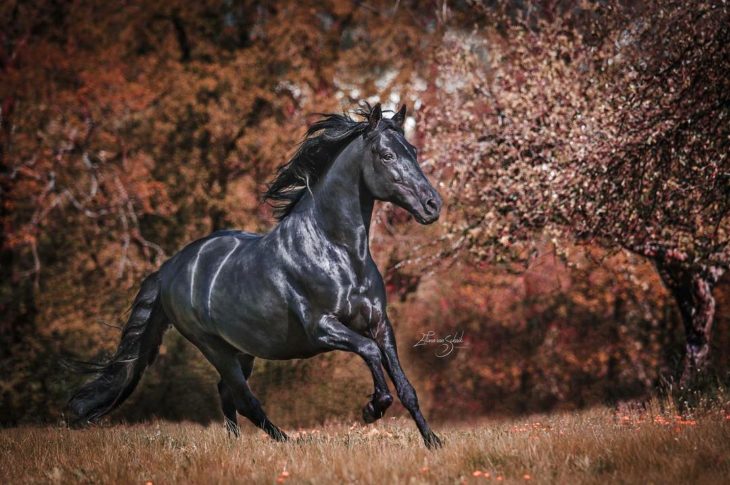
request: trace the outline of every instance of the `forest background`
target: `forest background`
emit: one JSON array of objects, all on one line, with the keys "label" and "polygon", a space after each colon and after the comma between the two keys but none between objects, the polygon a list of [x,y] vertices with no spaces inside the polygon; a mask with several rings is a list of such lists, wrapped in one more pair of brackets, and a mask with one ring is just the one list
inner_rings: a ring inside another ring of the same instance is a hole
[{"label": "forest background", "polygon": [[[0,11],[0,416],[3,425],[64,420],[64,402],[81,379],[59,365],[64,355],[96,360],[110,354],[118,343],[120,325],[142,278],[190,241],[224,227],[266,232],[276,223],[260,196],[278,166],[290,156],[317,112],[351,111],[364,99],[391,109],[408,105],[407,136],[419,149],[422,166],[446,201],[441,221],[420,227],[402,210],[378,204],[370,244],[385,278],[401,354],[427,414],[443,421],[564,410],[631,401],[678,389],[726,385],[730,375],[730,280],[727,276],[730,193],[730,9],[725,2],[503,1],[206,1],[124,2],[3,1]],[[335,353],[308,360],[256,363],[251,385],[272,417],[286,427],[354,419],[370,383],[366,369],[355,356]],[[214,371],[191,344],[172,330],[134,395],[111,419],[135,421],[156,417],[204,422],[220,419]],[[430,331],[436,338],[463,334],[463,345],[442,357],[439,345],[415,345]]]}]

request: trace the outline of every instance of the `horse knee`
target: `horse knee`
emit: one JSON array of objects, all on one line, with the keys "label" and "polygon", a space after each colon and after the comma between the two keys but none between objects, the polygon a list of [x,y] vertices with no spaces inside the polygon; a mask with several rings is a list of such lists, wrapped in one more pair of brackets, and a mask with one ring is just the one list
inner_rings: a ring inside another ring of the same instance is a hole
[{"label": "horse knee", "polygon": [[361,354],[366,361],[371,362],[375,364],[381,364],[381,354],[379,349],[375,342],[369,342],[365,344],[361,350]]}]

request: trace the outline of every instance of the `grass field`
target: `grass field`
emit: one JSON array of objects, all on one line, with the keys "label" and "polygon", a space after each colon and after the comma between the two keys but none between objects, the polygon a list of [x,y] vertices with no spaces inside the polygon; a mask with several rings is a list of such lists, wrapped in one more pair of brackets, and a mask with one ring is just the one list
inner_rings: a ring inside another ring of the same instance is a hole
[{"label": "grass field", "polygon": [[411,422],[401,418],[387,418],[374,425],[342,424],[289,432],[296,440],[283,444],[273,442],[245,422],[240,440],[229,439],[221,425],[200,426],[195,424],[159,422],[79,430],[56,427],[24,427],[0,430],[0,483],[201,483],[485,483],[607,483],[730,483],[730,417],[724,409],[684,418],[671,411],[618,412],[604,407],[581,412],[530,417],[522,419],[433,425],[446,442],[444,448],[433,453],[425,449]]}]

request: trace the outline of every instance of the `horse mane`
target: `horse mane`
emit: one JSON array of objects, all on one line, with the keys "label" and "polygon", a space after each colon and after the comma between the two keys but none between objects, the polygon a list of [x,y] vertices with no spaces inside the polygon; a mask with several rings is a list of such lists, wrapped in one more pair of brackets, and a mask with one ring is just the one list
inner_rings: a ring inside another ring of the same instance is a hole
[{"label": "horse mane", "polygon": [[[321,118],[309,126],[303,140],[290,160],[278,167],[274,178],[262,196],[274,209],[274,216],[279,221],[288,216],[295,205],[304,195],[324,174],[336,157],[356,136],[365,134],[369,126],[368,120],[373,108],[364,101],[354,113],[364,120],[356,121],[347,114],[320,113]],[[389,120],[383,119],[390,127],[394,126]]]}]

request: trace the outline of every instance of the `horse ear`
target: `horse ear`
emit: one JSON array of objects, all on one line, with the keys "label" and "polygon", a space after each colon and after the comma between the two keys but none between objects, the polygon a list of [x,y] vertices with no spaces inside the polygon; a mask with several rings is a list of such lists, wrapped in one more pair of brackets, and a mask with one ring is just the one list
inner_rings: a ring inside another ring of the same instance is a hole
[{"label": "horse ear", "polygon": [[382,118],[381,104],[377,103],[372,109],[370,113],[368,118],[369,128],[374,129]]},{"label": "horse ear", "polygon": [[403,129],[404,124],[406,116],[406,106],[407,105],[403,104],[400,109],[392,118],[393,122],[397,124],[399,128]]}]

